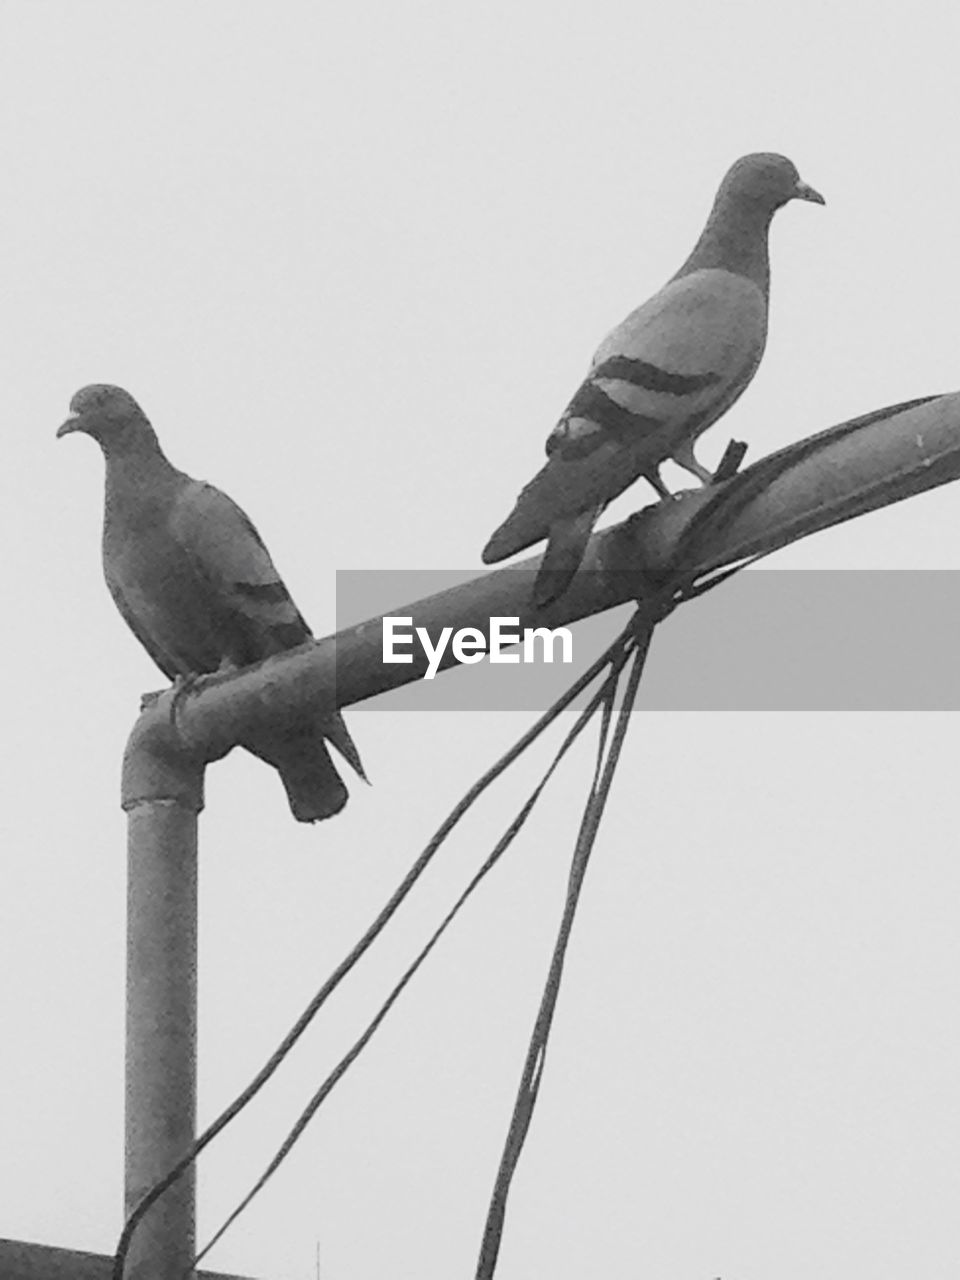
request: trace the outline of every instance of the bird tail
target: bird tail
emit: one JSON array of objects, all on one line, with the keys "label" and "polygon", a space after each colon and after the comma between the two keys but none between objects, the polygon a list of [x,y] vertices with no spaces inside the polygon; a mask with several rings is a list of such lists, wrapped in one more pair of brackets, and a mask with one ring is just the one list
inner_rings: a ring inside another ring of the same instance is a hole
[{"label": "bird tail", "polygon": [[572,518],[555,522],[550,528],[547,547],[537,574],[533,591],[534,604],[539,608],[545,607],[560,597],[568,587],[580,565],[595,522],[602,508],[598,505]]},{"label": "bird tail", "polygon": [[513,511],[491,536],[483,550],[481,557],[484,564],[496,563],[548,536],[549,520],[543,516],[543,511],[555,511],[561,501],[556,492],[556,476],[548,463],[523,489],[517,499]]},{"label": "bird tail", "polygon": [[312,822],[333,816],[345,807],[348,797],[348,791],[335,766],[325,741],[327,736],[361,777],[367,781],[359,754],[340,715],[336,713],[313,726],[293,732],[269,735],[258,733],[255,741],[242,744],[256,755],[277,769],[282,780],[293,816],[299,822]]},{"label": "bird tail", "polygon": [[369,782],[357,748],[340,713],[336,712],[333,716],[324,718],[321,724],[323,733],[337,749],[340,754],[351,766],[363,781]]}]

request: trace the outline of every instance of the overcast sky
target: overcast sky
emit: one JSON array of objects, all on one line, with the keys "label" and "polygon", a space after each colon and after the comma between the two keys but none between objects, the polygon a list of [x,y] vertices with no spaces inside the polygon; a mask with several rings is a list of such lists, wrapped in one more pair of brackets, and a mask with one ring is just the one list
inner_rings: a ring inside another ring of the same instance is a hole
[{"label": "overcast sky", "polygon": [[[791,205],[775,218],[770,341],[754,385],[698,451],[712,465],[732,433],[750,443],[750,459],[861,411],[960,385],[956,16],[950,4],[632,2],[203,3],[4,0],[0,7],[0,236],[3,288],[6,753],[0,934],[0,1235],[109,1253],[121,1228],[125,834],[118,798],[120,756],[142,692],[164,683],[117,615],[100,578],[102,458],[88,439],[53,440],[74,390],[94,380],[122,384],[141,402],[175,464],[228,490],[252,515],[316,634],[333,631],[336,569],[480,568],[479,551],[541,459],[544,440],[605,332],[670,276],[691,248],[725,168],[748,150],[784,151],[828,206]],[[582,902],[537,1112],[510,1205],[499,1276],[679,1280],[885,1280],[956,1275],[960,1162],[960,865],[956,856],[957,719],[945,714],[656,714],[635,717]],[[556,922],[589,761],[580,753],[275,1179],[207,1261],[211,1267],[281,1280],[313,1280],[318,1241],[324,1280],[469,1277]],[[273,772],[240,752],[209,769],[201,829],[200,1122],[210,1121],[245,1083],[368,922],[453,802],[530,721],[529,713],[378,712],[375,704],[347,715],[371,778],[334,823],[297,827]],[[541,750],[465,824],[377,951],[345,985],[269,1090],[200,1161],[199,1236],[204,1241],[254,1180],[295,1116],[476,866],[531,784]],[[790,547],[769,568],[959,568],[960,489],[952,485]],[[650,500],[638,488],[613,513]]]}]

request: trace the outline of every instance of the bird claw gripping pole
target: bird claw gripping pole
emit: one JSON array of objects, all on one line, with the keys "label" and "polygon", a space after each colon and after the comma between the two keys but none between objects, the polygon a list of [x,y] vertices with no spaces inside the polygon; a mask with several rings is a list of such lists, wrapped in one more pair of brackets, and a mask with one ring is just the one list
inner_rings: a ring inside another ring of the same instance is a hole
[{"label": "bird claw gripping pole", "polygon": [[160,698],[166,693],[170,693],[168,716],[171,723],[176,725],[178,703],[193,689],[199,685],[202,677],[195,675],[178,675],[169,688],[146,692],[141,695],[140,706],[141,713],[155,706]]},{"label": "bird claw gripping pole", "polygon": [[[125,1120],[125,1201],[127,1213],[192,1144],[196,1127],[197,817],[203,806],[203,760],[184,748],[171,718],[174,694],[168,691],[152,698],[136,722],[123,756],[122,805],[128,817],[128,859]],[[195,1185],[192,1170],[153,1207],[132,1245],[125,1273],[129,1280],[173,1280],[189,1268],[194,1252]]]}]

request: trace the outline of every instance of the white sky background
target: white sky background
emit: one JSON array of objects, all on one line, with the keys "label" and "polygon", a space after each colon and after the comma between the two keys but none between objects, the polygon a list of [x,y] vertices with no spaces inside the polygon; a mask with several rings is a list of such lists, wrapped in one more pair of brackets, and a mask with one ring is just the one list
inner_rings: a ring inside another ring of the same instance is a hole
[{"label": "white sky background", "polygon": [[[691,247],[726,165],[747,150],[783,150],[828,198],[826,209],[793,204],[774,220],[771,340],[755,384],[699,450],[709,466],[733,433],[759,455],[862,410],[960,385],[956,32],[946,4],[630,3],[44,3],[0,5],[0,247],[2,254],[6,741],[0,976],[0,1235],[109,1252],[121,1225],[125,823],[118,806],[119,762],[141,691],[163,683],[109,602],[99,568],[102,460],[89,440],[53,440],[73,391],[92,380],[118,382],[139,398],[174,463],[225,488],[249,511],[317,634],[332,630],[336,568],[468,568],[542,458],[543,441],[604,333],[670,276]],[[510,1204],[499,1277],[779,1280],[955,1276],[958,1252],[960,942],[955,823],[957,720],[950,715],[680,715],[636,718],[588,879],[536,1115]],[[207,1262],[256,1277],[312,1280],[318,1239],[325,1280],[472,1275],[486,1206],[560,907],[588,759],[578,757],[277,1176]],[[335,823],[298,828],[269,769],[239,753],[209,771],[201,835],[201,1123],[210,1120],[248,1079],[364,927],[455,799],[530,720],[518,714],[389,714],[356,709],[348,718],[372,779]],[[377,953],[341,990],[279,1077],[200,1163],[200,1239],[220,1224],[530,788],[532,760],[465,825]],[[768,567],[960,567],[960,488],[953,485],[791,547]],[[616,512],[649,499],[636,489]]]}]

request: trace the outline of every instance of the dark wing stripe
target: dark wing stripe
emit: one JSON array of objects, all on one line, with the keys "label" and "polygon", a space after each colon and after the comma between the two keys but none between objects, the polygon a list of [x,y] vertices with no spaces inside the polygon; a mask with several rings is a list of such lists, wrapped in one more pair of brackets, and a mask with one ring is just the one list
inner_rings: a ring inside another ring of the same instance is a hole
[{"label": "dark wing stripe", "polygon": [[648,415],[634,413],[616,402],[603,390],[589,380],[582,384],[568,406],[561,421],[565,423],[574,418],[581,418],[597,424],[601,431],[577,438],[556,431],[547,441],[548,457],[558,453],[566,460],[586,456],[602,443],[609,443],[612,438],[627,444],[637,443],[638,432],[660,428],[664,425],[661,420]]},{"label": "dark wing stripe", "polygon": [[269,636],[276,641],[278,646],[278,651],[296,647],[311,639],[312,635],[301,619],[300,623],[285,623],[269,627]]},{"label": "dark wing stripe", "polygon": [[719,400],[687,418],[685,425],[695,436],[699,434],[724,414],[739,397],[742,392],[751,380],[756,367],[754,362],[748,361],[738,373]]},{"label": "dark wing stripe", "polygon": [[672,373],[644,361],[617,355],[605,361],[598,367],[592,370],[590,376],[594,379],[603,378],[620,380],[653,392],[680,396],[697,392],[721,380],[721,374],[714,372],[692,375]]},{"label": "dark wing stripe", "polygon": [[290,603],[290,598],[286,588],[282,582],[262,583],[253,583],[235,581],[231,583],[231,588],[239,594],[253,600],[270,603],[285,604]]}]

